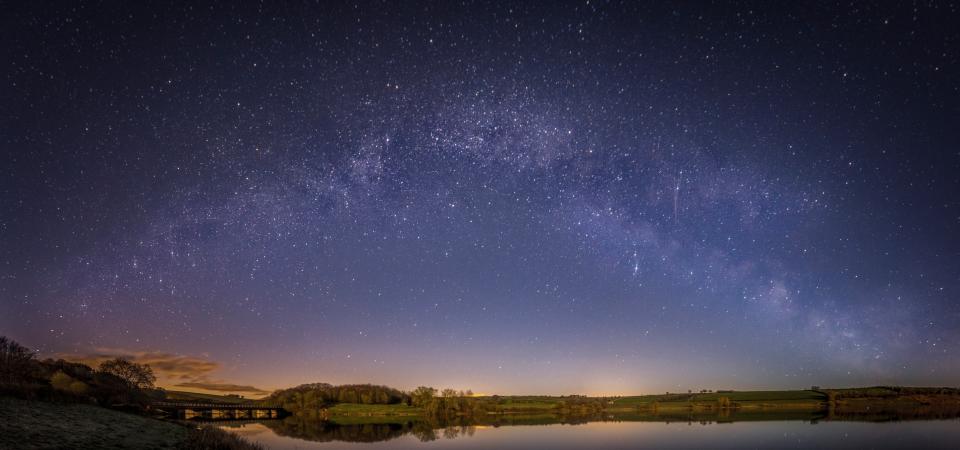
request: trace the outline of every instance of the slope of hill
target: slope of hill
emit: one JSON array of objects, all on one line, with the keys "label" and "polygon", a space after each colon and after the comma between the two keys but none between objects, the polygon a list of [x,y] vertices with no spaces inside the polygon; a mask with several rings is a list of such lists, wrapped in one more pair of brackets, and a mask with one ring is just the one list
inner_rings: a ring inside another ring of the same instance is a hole
[{"label": "slope of hill", "polygon": [[0,397],[0,449],[47,449],[56,448],[85,449],[104,448],[108,445],[112,448],[137,448],[174,449],[187,439],[189,429],[183,426],[150,418],[85,404],[69,404],[22,400],[8,397]]}]

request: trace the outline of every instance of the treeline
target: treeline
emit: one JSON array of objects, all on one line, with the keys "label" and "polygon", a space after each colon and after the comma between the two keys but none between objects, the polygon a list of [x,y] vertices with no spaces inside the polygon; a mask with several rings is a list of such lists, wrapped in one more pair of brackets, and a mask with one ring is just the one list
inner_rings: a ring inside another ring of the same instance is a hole
[{"label": "treeline", "polygon": [[892,398],[911,395],[925,395],[929,396],[938,395],[960,395],[960,389],[945,387],[917,387],[895,386],[874,386],[876,387],[858,388],[834,389],[824,389],[820,392],[825,392],[831,400],[836,399],[845,398],[849,399],[856,398]]},{"label": "treeline", "polygon": [[22,398],[91,403],[113,407],[142,410],[152,401],[164,398],[165,392],[154,387],[155,377],[150,367],[119,358],[103,362],[96,370],[84,364],[52,359],[36,360],[34,352],[6,337],[0,336],[0,393]]},{"label": "treeline", "polygon": [[558,412],[566,414],[590,414],[602,411],[605,408],[607,400],[603,398],[589,397],[577,395],[572,395],[563,398],[562,402],[557,406]]},{"label": "treeline", "polygon": [[400,404],[422,408],[424,415],[428,417],[450,417],[471,416],[488,412],[496,404],[495,400],[475,398],[471,391],[457,391],[450,389],[439,390],[422,386],[409,393],[386,386],[367,384],[333,385],[326,383],[313,383],[276,391],[262,401],[266,404],[278,405],[293,413],[301,415],[325,415],[327,408],[343,403],[371,405],[395,405]]},{"label": "treeline", "polygon": [[348,403],[373,405],[378,404],[386,405],[391,404],[410,404],[410,396],[402,391],[390,387],[370,384],[333,385],[325,383],[312,383],[276,391],[262,401],[268,404],[278,404],[290,412],[297,413],[311,411],[318,411],[338,403]]},{"label": "treeline", "polygon": [[429,417],[441,418],[462,417],[471,417],[485,414],[490,411],[493,402],[487,399],[473,397],[473,393],[469,391],[458,391],[451,389],[445,389],[439,392],[431,387],[420,386],[410,394],[412,405],[423,408],[424,414]]},{"label": "treeline", "polygon": [[[505,413],[505,404],[507,400],[495,395],[488,397],[475,397],[471,391],[457,391],[450,389],[445,389],[439,392],[432,387],[419,387],[410,394],[412,405],[422,407],[426,417],[440,420],[446,423],[455,418],[463,418],[468,419],[485,417],[489,414],[500,415]],[[581,416],[595,414],[603,411],[607,403],[607,399],[577,395],[560,397],[553,407],[551,412],[564,416]],[[510,408],[515,412],[523,409]],[[538,407],[535,412],[544,412]]]}]

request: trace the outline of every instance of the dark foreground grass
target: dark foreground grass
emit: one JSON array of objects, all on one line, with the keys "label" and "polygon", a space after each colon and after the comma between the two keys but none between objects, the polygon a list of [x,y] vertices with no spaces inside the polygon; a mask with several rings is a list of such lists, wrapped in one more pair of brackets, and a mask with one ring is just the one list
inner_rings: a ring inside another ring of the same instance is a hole
[{"label": "dark foreground grass", "polygon": [[257,444],[251,443],[240,437],[216,427],[210,426],[205,426],[191,430],[186,440],[176,447],[180,450],[262,450],[265,448]]},{"label": "dark foreground grass", "polygon": [[252,450],[261,448],[225,431],[212,427],[194,428],[151,418],[86,404],[53,403],[33,400],[25,400],[0,396],[0,450],[76,449],[154,449],[185,450],[213,449],[234,450]]},{"label": "dark foreground grass", "polygon": [[137,448],[174,449],[186,439],[189,429],[176,424],[90,405],[80,404],[62,404],[0,397],[0,449],[130,449]]}]

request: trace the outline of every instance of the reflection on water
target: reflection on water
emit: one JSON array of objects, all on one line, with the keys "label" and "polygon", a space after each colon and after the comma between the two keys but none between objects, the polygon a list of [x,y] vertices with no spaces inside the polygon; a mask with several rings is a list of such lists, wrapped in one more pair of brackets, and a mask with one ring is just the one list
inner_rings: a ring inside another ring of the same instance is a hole
[{"label": "reflection on water", "polygon": [[960,438],[960,421],[955,414],[937,414],[921,417],[872,413],[868,415],[841,415],[812,412],[802,413],[755,412],[726,414],[674,414],[662,415],[626,414],[600,414],[588,416],[566,417],[547,414],[499,416],[480,421],[466,420],[439,422],[386,417],[372,418],[343,418],[340,422],[291,417],[281,420],[248,421],[217,425],[272,449],[339,448],[493,448],[518,449],[551,448],[575,449],[598,448],[911,448],[955,448]]}]

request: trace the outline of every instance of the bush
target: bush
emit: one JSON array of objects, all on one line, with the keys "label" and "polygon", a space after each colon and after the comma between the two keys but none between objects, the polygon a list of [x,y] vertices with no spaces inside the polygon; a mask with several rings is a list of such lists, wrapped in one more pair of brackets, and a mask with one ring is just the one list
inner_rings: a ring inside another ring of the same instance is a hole
[{"label": "bush", "polygon": [[69,386],[68,391],[73,394],[79,396],[85,396],[89,391],[89,386],[85,383],[81,381],[77,380],[72,382]]},{"label": "bush", "polygon": [[56,371],[50,379],[50,383],[53,388],[57,390],[64,391],[70,391],[70,385],[76,381],[71,377],[65,373],[61,371]]}]

